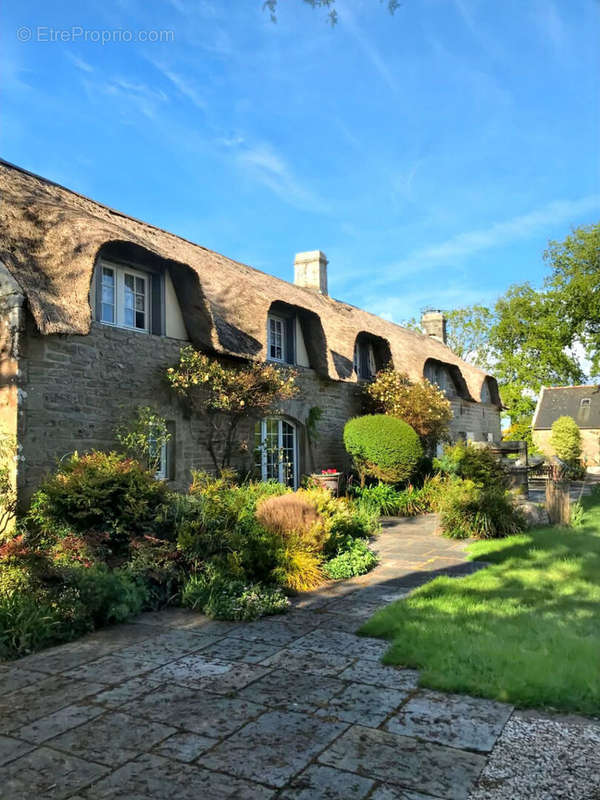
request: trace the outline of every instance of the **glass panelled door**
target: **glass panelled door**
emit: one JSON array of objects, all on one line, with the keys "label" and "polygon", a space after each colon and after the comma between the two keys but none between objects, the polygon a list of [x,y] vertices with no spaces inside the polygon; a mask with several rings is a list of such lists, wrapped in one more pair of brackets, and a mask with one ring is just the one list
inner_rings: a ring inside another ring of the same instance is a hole
[{"label": "glass panelled door", "polygon": [[255,429],[255,465],[263,480],[274,480],[295,488],[297,485],[296,430],[294,426],[285,420],[276,418],[267,418],[257,423]]}]

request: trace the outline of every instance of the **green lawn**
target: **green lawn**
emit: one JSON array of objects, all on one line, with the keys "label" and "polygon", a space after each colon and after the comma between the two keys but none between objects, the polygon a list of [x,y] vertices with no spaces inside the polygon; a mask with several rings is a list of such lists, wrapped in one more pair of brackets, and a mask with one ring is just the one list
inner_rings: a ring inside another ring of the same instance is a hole
[{"label": "green lawn", "polygon": [[391,640],[383,662],[422,669],[421,685],[437,689],[463,692],[505,701],[524,707],[545,707],[600,715],[600,492],[584,499],[585,511],[582,528],[546,528],[499,540],[477,542],[468,548],[473,559],[489,562],[491,566],[463,579],[437,578],[408,597],[379,611],[360,629],[360,633]]}]

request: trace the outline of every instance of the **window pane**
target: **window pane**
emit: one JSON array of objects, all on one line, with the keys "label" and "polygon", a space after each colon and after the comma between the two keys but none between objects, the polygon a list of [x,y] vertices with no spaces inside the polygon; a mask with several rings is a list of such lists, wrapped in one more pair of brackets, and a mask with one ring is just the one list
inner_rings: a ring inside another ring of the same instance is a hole
[{"label": "window pane", "polygon": [[132,291],[134,290],[134,276],[133,276],[129,274],[125,274],[124,278],[124,282],[126,289],[128,289]]},{"label": "window pane", "polygon": [[101,321],[104,322],[115,323],[114,314],[114,306],[110,304],[102,303],[101,312]]},{"label": "window pane", "polygon": [[134,312],[132,308],[127,308],[127,306],[124,310],[124,323],[126,326],[133,327],[134,325]]},{"label": "window pane", "polygon": [[143,311],[145,310],[145,306],[144,297],[143,295],[136,294],[135,300],[135,304],[136,310],[144,312]]},{"label": "window pane", "polygon": [[136,320],[136,328],[143,329],[145,328],[145,314],[142,312],[136,312],[135,318]]},{"label": "window pane", "polygon": [[114,286],[114,272],[112,269],[104,267],[102,273],[102,285]]},{"label": "window pane", "polygon": [[143,295],[145,294],[145,283],[144,279],[137,277],[136,276],[135,283],[136,292]]}]

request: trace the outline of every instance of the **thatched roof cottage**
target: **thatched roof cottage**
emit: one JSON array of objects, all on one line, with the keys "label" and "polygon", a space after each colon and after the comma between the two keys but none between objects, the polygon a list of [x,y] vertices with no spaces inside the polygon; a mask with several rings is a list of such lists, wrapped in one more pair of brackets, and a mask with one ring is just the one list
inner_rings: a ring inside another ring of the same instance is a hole
[{"label": "thatched roof cottage", "polygon": [[[347,464],[340,433],[346,420],[360,411],[359,384],[388,362],[414,379],[426,375],[444,387],[454,407],[453,435],[478,440],[498,439],[500,400],[495,379],[458,358],[446,345],[444,315],[433,311],[423,317],[426,336],[329,297],[327,290],[327,258],[318,250],[296,255],[294,283],[284,281],[117,211],[0,160],[0,297],[2,309],[0,419],[6,430],[15,434],[20,446],[18,486],[26,497],[56,460],[73,451],[115,446],[114,426],[137,405],[151,405],[167,418],[174,433],[164,467],[164,476],[183,489],[192,467],[209,467],[210,462],[202,447],[202,420],[187,418],[162,380],[165,368],[176,361],[182,342],[189,342],[204,352],[232,359],[273,360],[296,365],[302,392],[277,419],[248,423],[249,454],[256,431],[279,437],[293,462],[292,479],[295,483],[303,473]],[[305,423],[312,407],[321,408],[318,440],[308,441]]]}]

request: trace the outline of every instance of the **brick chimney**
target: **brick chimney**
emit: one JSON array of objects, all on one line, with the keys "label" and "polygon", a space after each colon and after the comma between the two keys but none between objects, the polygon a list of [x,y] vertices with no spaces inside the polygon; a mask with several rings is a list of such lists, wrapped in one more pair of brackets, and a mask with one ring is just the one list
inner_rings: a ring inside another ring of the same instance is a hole
[{"label": "brick chimney", "polygon": [[421,319],[421,325],[426,334],[446,344],[447,340],[446,329],[446,319],[442,311],[438,310],[428,310],[423,313]]},{"label": "brick chimney", "polygon": [[321,294],[328,295],[327,280],[327,267],[328,261],[324,253],[319,250],[296,253],[294,264],[294,281],[295,285],[311,289]]}]

